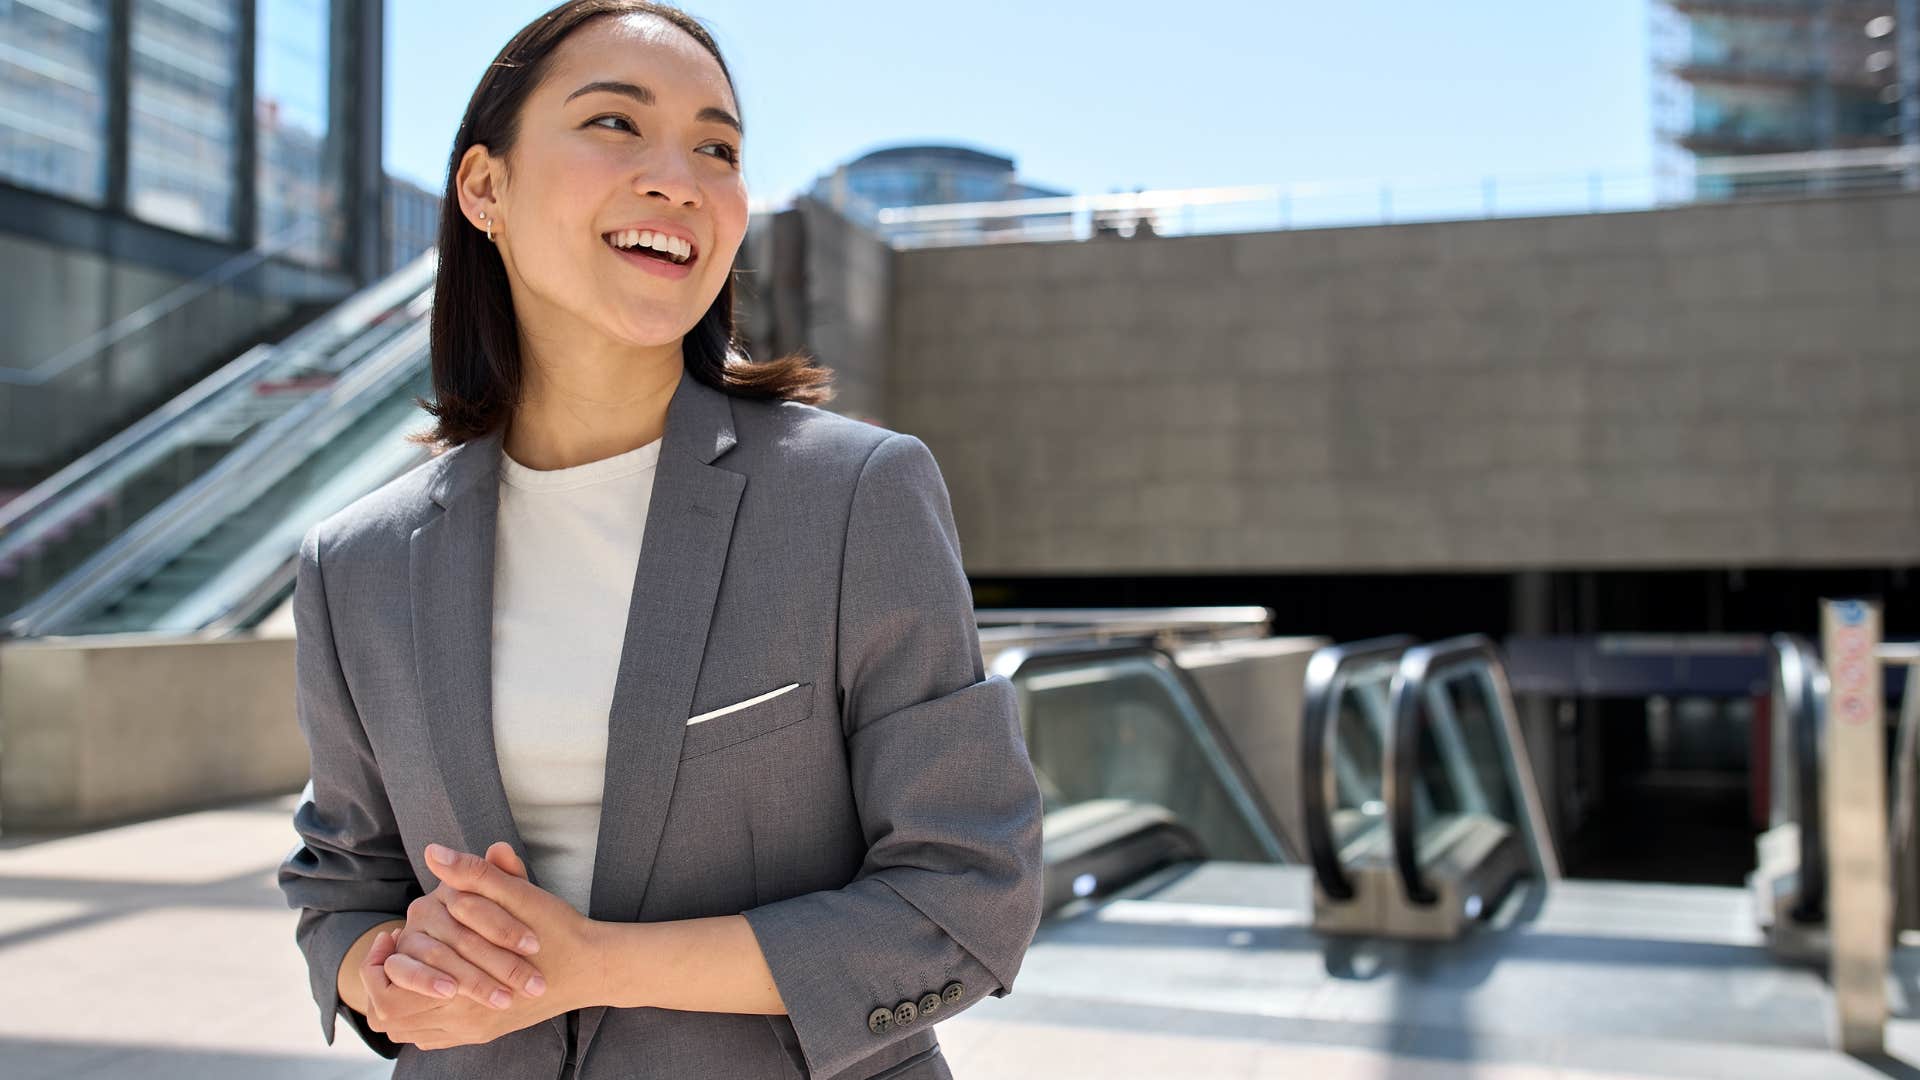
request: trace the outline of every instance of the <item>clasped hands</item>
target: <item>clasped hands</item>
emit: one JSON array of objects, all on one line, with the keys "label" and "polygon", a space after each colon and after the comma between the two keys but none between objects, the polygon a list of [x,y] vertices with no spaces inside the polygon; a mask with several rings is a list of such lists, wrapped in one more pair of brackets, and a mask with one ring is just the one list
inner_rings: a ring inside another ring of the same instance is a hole
[{"label": "clasped hands", "polygon": [[528,882],[525,867],[508,843],[496,841],[482,857],[433,844],[427,854],[441,885],[408,905],[406,926],[378,934],[359,972],[369,998],[368,1025],[393,1040],[431,1050],[486,1042],[596,1002],[601,951],[594,942],[595,923],[557,896]]}]

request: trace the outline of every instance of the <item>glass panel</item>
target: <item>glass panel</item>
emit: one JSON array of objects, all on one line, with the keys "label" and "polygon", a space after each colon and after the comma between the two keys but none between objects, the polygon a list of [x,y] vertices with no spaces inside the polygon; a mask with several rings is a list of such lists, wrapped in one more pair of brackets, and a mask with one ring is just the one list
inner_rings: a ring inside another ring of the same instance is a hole
[{"label": "glass panel", "polygon": [[1446,670],[1430,678],[1422,688],[1423,721],[1420,726],[1419,755],[1416,770],[1416,832],[1423,838],[1467,815],[1492,817],[1520,829],[1522,824],[1493,682],[1484,664],[1470,664]]},{"label": "glass panel", "polygon": [[217,239],[231,239],[236,161],[235,79],[239,61],[238,0],[132,0],[128,200],[133,214],[150,222]]},{"label": "glass panel", "polygon": [[1474,665],[1449,674],[1442,682],[1450,708],[1452,722],[1474,778],[1479,812],[1487,813],[1517,827],[1521,822],[1509,755],[1498,713],[1497,695],[1488,671],[1484,666]]},{"label": "glass panel", "polygon": [[104,200],[106,184],[107,55],[108,35],[105,0],[63,0],[59,4],[0,3],[0,178],[15,184],[97,204]]},{"label": "glass panel", "polygon": [[1048,811],[1096,798],[1124,798],[1164,806],[1201,839],[1210,857],[1254,861],[1272,861],[1248,816],[1246,791],[1228,770],[1183,687],[1161,667],[1142,656],[1090,660],[1070,666],[1034,661],[1016,675],[1030,758],[1039,773]]},{"label": "glass panel", "polygon": [[338,268],[344,245],[340,178],[330,168],[329,137],[329,6],[326,0],[261,0],[257,9],[255,114],[259,157],[257,175],[258,231],[261,245],[282,250],[295,261],[322,268]]},{"label": "glass panel", "polygon": [[1390,682],[1397,665],[1393,663],[1353,664],[1341,673],[1337,690],[1339,707],[1334,758],[1337,798],[1332,820],[1335,844],[1341,846],[1384,821],[1383,785],[1384,745],[1387,731]]}]

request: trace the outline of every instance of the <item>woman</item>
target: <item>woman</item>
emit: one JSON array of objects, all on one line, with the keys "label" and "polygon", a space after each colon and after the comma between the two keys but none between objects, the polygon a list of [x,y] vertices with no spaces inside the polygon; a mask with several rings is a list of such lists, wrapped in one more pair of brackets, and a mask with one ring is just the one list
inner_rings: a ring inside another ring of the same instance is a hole
[{"label": "woman", "polygon": [[1041,915],[1041,801],[1006,678],[985,677],[948,494],[935,461],[919,439],[818,409],[825,372],[800,358],[748,365],[733,348],[731,267],[748,221],[734,86],[711,36],[681,11],[636,0],[572,0],[523,28],[481,79],[455,144],[441,226],[432,338],[437,457],[322,521],[303,537],[296,590],[298,713],[314,767],[293,819],[301,842],[279,869],[329,1044],[338,1012],[404,1077],[950,1077],[931,1026],[985,996],[1007,994]]}]

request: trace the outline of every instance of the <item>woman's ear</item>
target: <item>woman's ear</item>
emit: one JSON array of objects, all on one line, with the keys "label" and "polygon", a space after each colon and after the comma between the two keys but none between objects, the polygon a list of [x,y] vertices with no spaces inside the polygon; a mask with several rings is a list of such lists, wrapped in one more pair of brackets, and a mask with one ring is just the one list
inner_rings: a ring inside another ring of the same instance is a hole
[{"label": "woman's ear", "polygon": [[464,154],[455,175],[455,186],[463,215],[477,229],[485,231],[488,221],[497,227],[503,222],[499,207],[500,163],[483,144],[473,144]]}]

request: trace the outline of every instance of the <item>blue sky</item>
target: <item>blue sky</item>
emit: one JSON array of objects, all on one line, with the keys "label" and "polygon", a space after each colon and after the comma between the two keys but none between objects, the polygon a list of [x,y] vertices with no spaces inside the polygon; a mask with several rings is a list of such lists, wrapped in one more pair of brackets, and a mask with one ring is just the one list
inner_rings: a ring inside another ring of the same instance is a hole
[{"label": "blue sky", "polygon": [[[1455,180],[1490,175],[1644,173],[1652,163],[1647,0],[1465,0],[1461,3],[1189,0],[1176,4],[1073,0],[947,4],[842,0],[821,4],[748,0],[700,0],[684,5],[712,29],[734,72],[748,133],[743,155],[749,188],[756,199],[783,199],[844,160],[882,146],[905,142],[953,142],[1014,158],[1023,179],[1076,192],[1330,180]],[[483,67],[520,26],[552,5],[528,0],[475,0],[453,7],[434,0],[388,0],[386,139],[387,169],[439,193],[454,130]]]}]

